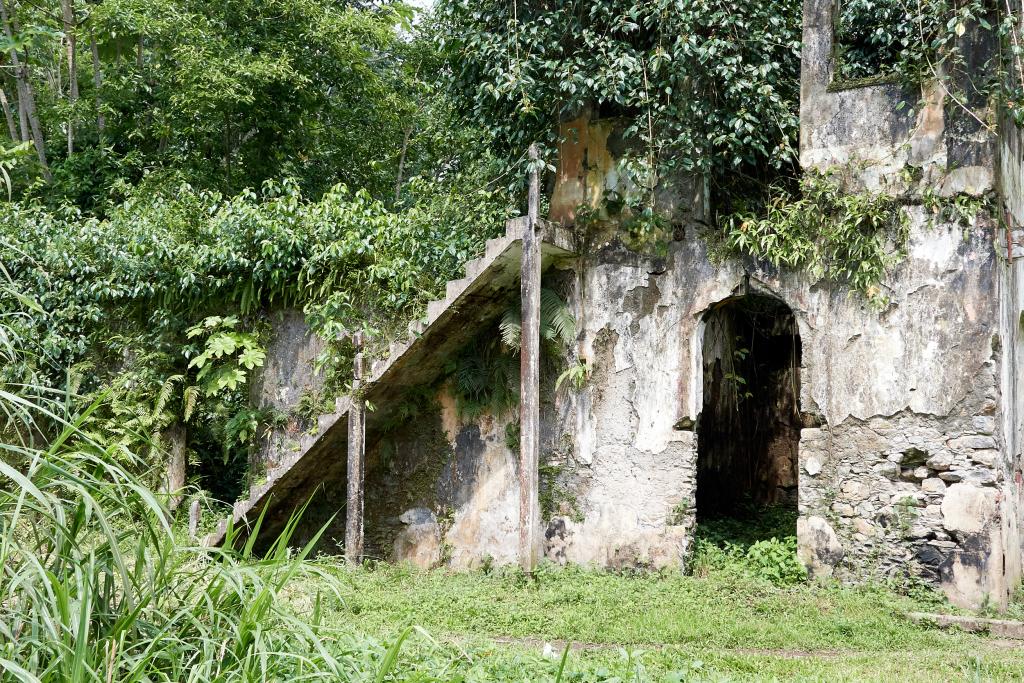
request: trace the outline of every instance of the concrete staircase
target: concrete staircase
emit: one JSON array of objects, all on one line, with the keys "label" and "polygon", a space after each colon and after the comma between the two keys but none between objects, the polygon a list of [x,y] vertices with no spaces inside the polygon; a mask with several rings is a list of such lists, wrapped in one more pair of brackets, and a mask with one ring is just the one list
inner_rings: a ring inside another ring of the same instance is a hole
[{"label": "concrete staircase", "polygon": [[[505,235],[488,241],[483,256],[465,263],[465,278],[446,282],[445,298],[428,302],[425,319],[410,322],[406,338],[391,343],[387,357],[375,361],[364,379],[364,397],[374,408],[366,414],[367,443],[380,425],[385,424],[410,389],[432,383],[443,374],[446,360],[457,352],[502,311],[511,292],[518,291],[523,233],[529,222],[523,217],[507,221]],[[275,459],[277,464],[268,470],[265,482],[251,487],[248,498],[235,502],[231,521],[239,536],[246,536],[250,525],[263,513],[260,536],[271,538],[279,532],[296,509],[306,502],[320,486],[331,487],[343,481],[346,467],[349,397],[337,398],[334,412],[319,416],[315,430],[302,435],[295,449]],[[538,231],[542,241],[542,268],[573,253],[572,234],[558,224],[540,220]],[[229,520],[225,519],[204,541],[209,546],[219,545],[224,539]],[[344,491],[330,491],[335,496],[344,499]]]}]

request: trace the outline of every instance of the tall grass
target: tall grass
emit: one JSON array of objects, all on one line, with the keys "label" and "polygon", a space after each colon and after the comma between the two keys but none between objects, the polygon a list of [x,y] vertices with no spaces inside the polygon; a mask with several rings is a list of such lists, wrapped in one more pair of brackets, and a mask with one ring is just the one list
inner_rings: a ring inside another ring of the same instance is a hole
[{"label": "tall grass", "polygon": [[[235,551],[177,545],[161,501],[136,474],[144,464],[136,460],[125,463],[124,454],[81,428],[99,403],[72,413],[54,391],[0,383],[0,680],[77,682],[82,681],[124,681],[335,680],[351,678],[351,671],[333,654],[317,613],[298,616],[283,607],[277,596],[287,582],[311,572],[332,583],[304,558],[317,539],[299,553],[287,548],[294,521],[263,558],[255,558],[250,543]],[[0,361],[17,363],[19,350],[6,314],[0,316]]]},{"label": "tall grass", "polygon": [[284,535],[266,558],[258,561],[242,553],[176,546],[157,498],[96,446],[75,436],[71,425],[47,449],[32,453],[24,471],[0,462],[0,474],[7,480],[0,496],[0,669],[22,681],[274,680],[286,677],[336,680],[340,669],[312,625],[278,608],[276,593],[300,571],[309,571],[301,553],[289,557]]}]

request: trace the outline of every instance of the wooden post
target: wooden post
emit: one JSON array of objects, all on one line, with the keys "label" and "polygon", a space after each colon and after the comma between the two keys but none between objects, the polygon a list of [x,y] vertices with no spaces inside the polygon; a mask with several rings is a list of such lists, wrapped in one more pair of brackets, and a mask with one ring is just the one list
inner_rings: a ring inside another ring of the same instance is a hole
[{"label": "wooden post", "polygon": [[168,513],[174,513],[180,505],[184,498],[184,488],[186,484],[187,465],[188,461],[187,452],[187,434],[183,424],[177,422],[164,430],[160,436],[160,440],[165,448],[167,458],[161,483],[160,490],[165,497]]},{"label": "wooden post", "polygon": [[520,494],[519,544],[520,564],[524,571],[533,572],[537,562],[536,532],[539,526],[539,397],[541,264],[540,239],[537,233],[540,195],[537,145],[532,144],[529,153],[531,164],[528,203],[528,221],[522,238],[521,284],[521,383],[520,406],[520,449],[519,472]]},{"label": "wooden post", "polygon": [[189,516],[189,524],[188,529],[190,539],[195,539],[197,535],[201,514],[201,505],[199,499],[195,498],[190,505]]},{"label": "wooden post", "polygon": [[350,564],[358,564],[362,562],[364,543],[364,515],[365,418],[365,402],[361,394],[363,371],[362,333],[358,332],[353,335],[353,342],[356,349],[352,385],[352,397],[349,413],[347,459],[347,495],[345,549],[345,557]]}]

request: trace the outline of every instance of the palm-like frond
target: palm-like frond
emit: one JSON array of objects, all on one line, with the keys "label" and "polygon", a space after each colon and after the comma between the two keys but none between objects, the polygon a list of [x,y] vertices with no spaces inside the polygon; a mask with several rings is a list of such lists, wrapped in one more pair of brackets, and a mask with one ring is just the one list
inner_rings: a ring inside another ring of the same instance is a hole
[{"label": "palm-like frond", "polygon": [[541,334],[544,339],[557,342],[565,346],[572,344],[576,337],[576,321],[568,304],[554,291],[546,288],[541,290]]},{"label": "palm-like frond", "polygon": [[193,385],[186,388],[183,393],[183,417],[186,422],[190,419],[197,405],[199,396],[199,386]]},{"label": "palm-like frond", "polygon": [[503,345],[514,352],[518,352],[521,347],[521,310],[516,307],[510,307],[505,310],[499,323],[499,328]]},{"label": "palm-like frond", "polygon": [[[540,330],[541,338],[565,346],[571,345],[576,339],[576,321],[570,307],[555,290],[543,287],[540,293]],[[502,342],[506,348],[518,353],[521,347],[521,308],[514,303],[503,312],[499,325]]]},{"label": "palm-like frond", "polygon": [[183,381],[184,376],[179,374],[169,376],[162,385],[154,405],[152,416],[154,420],[158,419],[164,411],[170,399],[176,383]]}]

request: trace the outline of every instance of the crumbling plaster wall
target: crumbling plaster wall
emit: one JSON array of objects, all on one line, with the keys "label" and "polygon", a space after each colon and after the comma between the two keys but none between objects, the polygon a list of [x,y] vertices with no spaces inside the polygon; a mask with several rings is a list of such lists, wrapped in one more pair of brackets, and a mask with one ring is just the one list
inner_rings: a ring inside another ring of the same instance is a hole
[{"label": "crumbling plaster wall", "polygon": [[1003,436],[1004,465],[1007,477],[999,503],[1006,557],[1005,566],[1006,581],[1011,588],[1024,577],[1024,454],[1024,316],[1024,218],[1024,135],[1020,129],[1007,119],[1000,130],[999,159],[997,182],[1005,224],[997,235],[1005,236],[1005,245],[997,241],[997,250],[1002,255],[1000,272],[1001,384],[1002,389],[1001,432]]},{"label": "crumbling plaster wall", "polygon": [[435,389],[430,400],[414,417],[378,439],[367,451],[367,555],[427,568],[441,566],[467,570],[488,562],[507,564],[517,561],[519,498],[517,452],[509,447],[506,428],[514,416],[495,417],[487,414],[471,419],[461,417],[448,387],[443,384]]},{"label": "crumbling plaster wall", "polygon": [[[961,47],[967,58],[967,73],[938,74],[953,83],[945,85],[934,80],[913,88],[894,81],[849,87],[834,79],[835,65],[834,27],[840,0],[804,0],[801,61],[800,162],[804,170],[830,171],[843,166],[845,186],[852,190],[883,190],[893,194],[923,188],[932,189],[942,196],[985,193],[993,187],[993,146],[982,119],[987,118],[984,100],[971,84],[993,48],[986,34],[972,25],[961,39]],[[969,104],[977,110],[971,114],[945,94],[951,88],[968,92]]]},{"label": "crumbling plaster wall", "polygon": [[[952,225],[932,225],[923,210],[914,210],[908,259],[889,278],[889,304],[880,312],[844,287],[811,281],[797,273],[777,271],[752,262],[713,263],[703,239],[697,234],[671,244],[667,259],[643,257],[611,241],[585,261],[577,288],[582,354],[593,362],[593,378],[563,412],[576,434],[574,475],[582,520],[557,519],[549,526],[547,552],[553,559],[606,566],[682,564],[692,530],[696,452],[693,429],[701,404],[702,317],[712,304],[749,290],[770,294],[790,305],[797,318],[803,347],[801,409],[823,425],[803,430],[800,452],[800,507],[806,537],[812,528],[826,532],[827,544],[806,544],[805,557],[817,572],[848,577],[909,571],[946,571],[974,545],[963,545],[944,525],[942,505],[949,485],[992,486],[1002,481],[996,432],[998,356],[992,351],[995,331],[995,261],[987,224],[968,230]],[[902,461],[922,459],[920,465],[905,468]]]},{"label": "crumbling plaster wall", "polygon": [[[939,583],[954,602],[975,607],[987,600],[1004,605],[1019,576],[1018,497],[1012,492],[1012,451],[1006,439],[1007,395],[1015,390],[1006,349],[1007,273],[997,258],[997,221],[983,217],[961,236],[956,229],[924,230],[928,219],[918,208],[914,217],[909,260],[893,277],[892,305],[873,319],[841,323],[830,331],[833,346],[824,354],[805,351],[805,364],[831,374],[830,383],[847,389],[824,402],[810,391],[826,418],[826,429],[804,429],[801,447],[802,479],[800,535],[801,556],[817,573],[892,573],[912,570]],[[995,138],[982,120],[989,118],[983,96],[970,85],[994,46],[972,25],[960,41],[969,66],[963,73],[936,74],[963,87],[978,119],[945,96],[948,86],[928,81],[917,90],[889,82],[850,89],[834,81],[834,24],[837,0],[805,0],[801,87],[801,162],[804,168],[835,174],[851,190],[884,191],[921,204],[922,193],[982,195],[995,189]],[[876,338],[873,353],[859,369],[834,357],[845,335]],[[912,370],[886,371],[890,358],[897,358]]]}]

